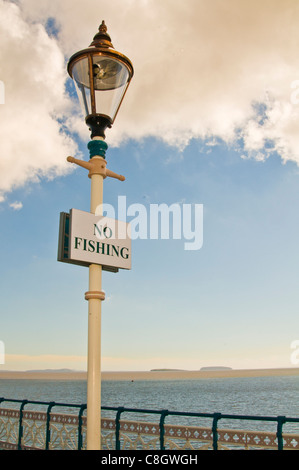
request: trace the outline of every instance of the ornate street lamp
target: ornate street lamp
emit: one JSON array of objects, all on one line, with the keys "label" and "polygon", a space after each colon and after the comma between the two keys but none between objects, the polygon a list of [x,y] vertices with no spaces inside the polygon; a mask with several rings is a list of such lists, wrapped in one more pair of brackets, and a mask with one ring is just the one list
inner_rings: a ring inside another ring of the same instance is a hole
[{"label": "ornate street lamp", "polygon": [[[134,73],[132,64],[128,58],[115,50],[107,33],[107,27],[103,21],[91,44],[88,48],[74,54],[70,59],[68,65],[68,71],[75,84],[86,122],[91,132],[91,140],[88,144],[91,159],[87,162],[68,156],[67,160],[89,170],[88,175],[91,179],[91,192],[90,213],[102,215],[101,209],[103,202],[103,179],[109,175],[122,181],[126,178],[107,169],[105,158],[107,147],[105,140],[105,130],[113,125],[123,99]],[[89,291],[85,293],[85,298],[89,304],[88,327],[88,355],[87,378],[87,450],[99,450],[101,446],[101,304],[105,297],[105,293],[101,290],[102,278],[102,266],[97,264],[89,264]]]},{"label": "ornate street lamp", "polygon": [[111,42],[111,39],[107,32],[107,27],[103,21],[91,44],[88,48],[74,54],[70,59],[68,65],[68,72],[74,81],[86,122],[91,131],[91,137],[99,136],[105,138],[105,132],[106,128],[111,128],[114,122],[119,109],[134,72],[131,61],[125,56],[115,50]]}]

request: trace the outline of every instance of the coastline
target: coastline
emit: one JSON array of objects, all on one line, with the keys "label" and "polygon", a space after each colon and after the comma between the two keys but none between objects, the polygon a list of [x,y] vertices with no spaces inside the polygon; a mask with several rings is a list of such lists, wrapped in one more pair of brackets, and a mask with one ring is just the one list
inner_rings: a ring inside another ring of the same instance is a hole
[{"label": "coastline", "polygon": [[[121,381],[172,380],[196,380],[201,379],[224,378],[258,377],[281,376],[299,376],[299,368],[280,368],[276,369],[268,369],[216,370],[189,371],[181,370],[165,370],[143,371],[102,371],[102,381]],[[0,380],[61,380],[66,381],[87,380],[87,372],[78,372],[74,371],[66,372],[52,371],[54,372],[44,371],[30,371],[26,372],[22,371],[0,371]]]}]

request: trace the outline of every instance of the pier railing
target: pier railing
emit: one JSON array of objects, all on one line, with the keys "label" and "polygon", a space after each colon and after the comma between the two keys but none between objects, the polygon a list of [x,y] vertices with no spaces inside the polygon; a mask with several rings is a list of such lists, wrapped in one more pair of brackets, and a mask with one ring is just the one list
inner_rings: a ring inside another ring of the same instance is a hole
[{"label": "pier railing", "polygon": [[[296,432],[287,432],[283,430],[287,425],[292,427],[299,423],[299,418],[263,416],[234,415],[217,413],[198,413],[116,407],[102,407],[102,412],[108,416],[102,418],[102,449],[107,450],[229,450],[239,449],[243,450],[260,449],[299,450],[299,434],[296,427]],[[59,450],[84,450],[86,446],[86,404],[78,405],[62,403],[7,399],[0,398],[0,449],[19,450],[32,449]],[[256,428],[261,423],[269,425],[274,431],[244,429],[249,422],[255,422]],[[203,420],[210,425],[194,425],[195,420]],[[241,429],[235,429],[235,424],[244,423]],[[185,424],[171,423],[172,419]],[[188,425],[188,420],[193,423]],[[63,412],[53,412],[59,410]]]}]

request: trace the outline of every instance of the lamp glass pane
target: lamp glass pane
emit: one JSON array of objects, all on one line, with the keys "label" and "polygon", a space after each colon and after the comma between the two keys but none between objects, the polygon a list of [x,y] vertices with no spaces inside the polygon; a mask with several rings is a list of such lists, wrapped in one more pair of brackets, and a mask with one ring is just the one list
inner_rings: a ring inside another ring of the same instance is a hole
[{"label": "lamp glass pane", "polygon": [[91,104],[90,89],[89,78],[88,61],[87,57],[77,61],[72,68],[72,72],[76,89],[81,107],[82,111],[85,116],[91,114]]},{"label": "lamp glass pane", "polygon": [[111,90],[116,89],[123,86],[127,83],[129,77],[129,73],[127,67],[123,64],[115,59],[109,57],[99,56],[93,56],[93,63],[94,85],[95,90]]},{"label": "lamp glass pane", "polygon": [[88,60],[87,56],[76,61],[72,68],[72,74],[75,81],[89,88],[90,87],[89,80],[89,75]]},{"label": "lamp glass pane", "polygon": [[127,87],[127,83],[125,85],[119,88],[112,90],[95,90],[96,113],[107,115],[113,123],[115,118],[123,97]]},{"label": "lamp glass pane", "polygon": [[90,93],[90,89],[75,81],[74,79],[75,86],[79,100],[82,111],[84,116],[91,114],[91,106]]},{"label": "lamp glass pane", "polygon": [[[98,55],[92,56],[93,70],[93,78],[95,105],[95,113],[108,116],[113,122],[128,86],[129,72],[127,68],[122,62],[110,57]],[[76,61],[72,69],[72,73],[82,110],[86,116],[94,113],[91,104],[89,65],[88,58],[85,57]]]},{"label": "lamp glass pane", "polygon": [[93,64],[94,82],[95,96],[96,112],[108,116],[113,123],[118,110],[127,87],[128,86],[129,72],[126,66],[119,61],[109,57],[99,56],[93,56]]}]

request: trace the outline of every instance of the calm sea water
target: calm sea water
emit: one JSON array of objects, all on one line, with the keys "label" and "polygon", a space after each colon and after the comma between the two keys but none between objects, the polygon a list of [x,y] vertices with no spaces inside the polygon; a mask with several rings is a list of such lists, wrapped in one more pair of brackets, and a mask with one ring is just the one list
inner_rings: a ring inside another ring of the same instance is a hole
[{"label": "calm sea water", "polygon": [[[196,380],[172,381],[103,381],[102,386],[102,406],[123,407],[153,409],[157,410],[166,409],[173,411],[214,413],[219,412],[223,414],[269,416],[283,416],[299,418],[299,376],[281,377],[227,378]],[[54,401],[58,403],[72,403],[81,404],[86,403],[87,386],[85,381],[53,381],[31,380],[0,380],[0,397],[18,399],[24,399],[42,401]],[[203,425],[210,425],[211,420],[202,420],[179,417],[181,418],[171,418],[172,422]],[[263,423],[246,423],[242,422],[242,428],[275,430],[275,426],[270,428]],[[285,425],[285,431],[299,432],[299,423],[295,425]],[[125,413],[124,419],[134,419],[137,417]],[[240,422],[234,422],[234,428],[240,428]],[[151,421],[157,421],[159,417],[151,416]],[[55,408],[55,413],[61,410]],[[223,421],[223,427],[228,423]]]}]

